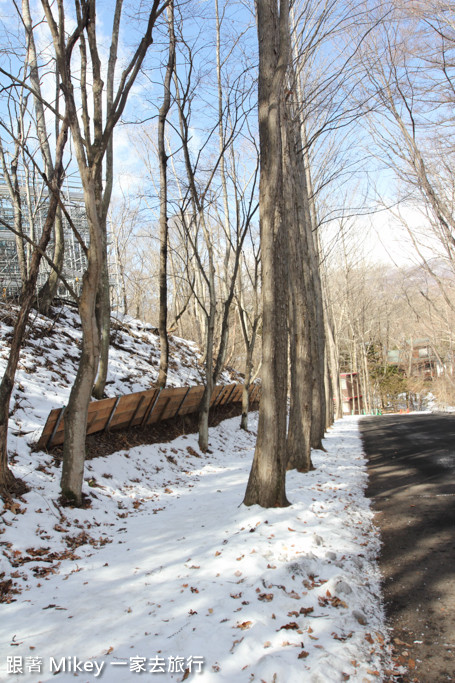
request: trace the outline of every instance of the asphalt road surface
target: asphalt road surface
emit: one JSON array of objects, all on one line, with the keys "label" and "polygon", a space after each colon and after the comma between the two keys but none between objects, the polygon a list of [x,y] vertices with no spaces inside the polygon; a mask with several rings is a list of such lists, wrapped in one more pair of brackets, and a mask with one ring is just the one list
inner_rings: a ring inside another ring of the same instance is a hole
[{"label": "asphalt road surface", "polygon": [[455,416],[444,414],[411,414],[362,418],[360,427],[369,464],[369,484],[367,495],[372,498],[376,525],[380,528],[383,545],[379,565],[383,576],[383,594],[395,649],[395,659],[408,667],[408,672],[400,680],[424,683],[441,683],[455,680]]}]

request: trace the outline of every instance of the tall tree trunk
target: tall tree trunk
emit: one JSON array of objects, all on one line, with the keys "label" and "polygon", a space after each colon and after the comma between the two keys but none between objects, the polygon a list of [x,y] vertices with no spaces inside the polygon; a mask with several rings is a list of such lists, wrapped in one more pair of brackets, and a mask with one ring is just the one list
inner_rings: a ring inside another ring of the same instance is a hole
[{"label": "tall tree trunk", "polygon": [[340,371],[338,347],[337,349],[335,334],[331,320],[327,319],[327,335],[326,335],[328,350],[328,358],[331,376],[332,378],[332,385],[334,397],[334,415],[335,419],[341,419],[343,415],[341,391],[340,388]]},{"label": "tall tree trunk", "polygon": [[[299,129],[301,144],[302,154],[297,157],[300,165],[299,174],[302,186],[302,196],[305,207],[306,249],[308,267],[307,272],[307,286],[309,290],[309,313],[311,318],[313,366],[312,418],[311,435],[311,444],[313,448],[323,449],[322,441],[325,431],[325,422],[326,412],[324,378],[325,336],[323,299],[319,268],[319,252],[317,246],[317,215],[311,176],[308,145],[306,130],[306,121],[301,118]],[[296,83],[300,101],[303,97],[300,80],[296,78]]]},{"label": "tall tree trunk", "polygon": [[289,241],[292,245],[289,256],[289,335],[291,388],[290,393],[290,410],[287,440],[287,469],[296,469],[300,472],[307,472],[313,468],[311,456],[312,390],[313,386],[311,340],[311,327],[309,311],[309,294],[305,276],[309,258],[306,248],[305,220],[308,220],[303,199],[305,189],[301,172],[299,174],[300,137],[294,121],[291,104],[288,100],[286,123],[283,127],[283,151],[285,162],[284,186],[286,190],[286,212],[289,228]]},{"label": "tall tree trunk", "polygon": [[169,41],[168,61],[165,74],[163,103],[159,110],[158,127],[158,154],[160,174],[160,257],[159,280],[159,324],[160,346],[160,362],[157,386],[166,387],[168,369],[169,349],[169,344],[167,328],[168,309],[167,272],[168,248],[168,224],[167,205],[168,201],[167,170],[167,158],[165,143],[165,125],[171,102],[171,83],[175,60],[175,45],[173,3],[171,0],[168,9],[168,19]]},{"label": "tall tree trunk", "polygon": [[84,275],[79,307],[82,330],[82,350],[78,370],[65,413],[63,459],[61,486],[62,495],[69,501],[77,505],[81,505],[88,408],[99,363],[100,349],[100,333],[96,309],[98,292],[104,256],[102,232],[97,213],[97,203],[94,183],[90,181],[90,171],[85,170],[83,182],[85,203],[90,234],[90,243],[88,253],[88,266]]},{"label": "tall tree trunk", "polygon": [[[97,399],[103,399],[107,378],[109,359],[110,335],[110,289],[107,248],[107,216],[112,193],[114,156],[113,151],[113,130],[107,143],[106,154],[105,186],[103,194],[101,176],[101,164],[100,167],[98,181],[95,188],[97,195],[98,219],[101,223],[100,227],[102,242],[102,261],[97,293],[96,312],[98,331],[100,336],[99,361],[95,376],[92,394]],[[119,32],[123,0],[116,0],[113,22],[112,38],[108,63],[106,89],[106,117],[108,118],[112,115],[114,95],[114,78],[117,59]],[[101,99],[98,93],[94,98],[96,114],[95,132],[98,142],[93,144],[94,150],[99,143],[102,133]],[[96,48],[96,39],[94,29],[89,29],[88,33],[92,54],[96,54],[95,63],[99,59]],[[102,89],[103,84],[98,73],[96,80],[96,88]]]},{"label": "tall tree trunk", "polygon": [[313,361],[313,377],[311,443],[312,448],[323,450],[322,439],[325,432],[325,422],[326,412],[324,378],[325,356],[325,338],[323,301],[319,267],[319,256],[316,248],[314,219],[315,211],[312,207],[313,201],[311,189],[308,183],[309,176],[308,161],[302,158],[303,163],[300,172],[302,180],[303,197],[306,207],[307,220],[305,221],[306,235],[307,262],[308,266],[307,285],[310,291],[308,298],[312,332],[311,338]]},{"label": "tall tree trunk", "polygon": [[334,402],[332,378],[331,378],[329,362],[328,355],[326,354],[324,359],[325,367],[324,377],[325,393],[326,411],[325,428],[327,429],[331,427],[334,421]]},{"label": "tall tree trunk", "polygon": [[285,77],[289,59],[289,0],[257,0],[257,20],[259,47],[259,127],[261,170],[260,175],[260,214],[262,265],[263,318],[262,343],[262,392],[256,448],[244,500],[245,505],[259,504],[264,507],[288,506],[285,488],[286,466],[287,462],[286,451],[288,350],[287,329],[287,244],[286,223],[284,215],[281,131],[284,96]]},{"label": "tall tree trunk", "polygon": [[[36,48],[33,30],[33,24],[30,12],[29,0],[22,0],[22,15],[27,36],[29,63],[29,77],[34,93],[34,100],[37,134],[41,152],[45,165],[45,172],[47,177],[51,176],[53,169],[53,163],[47,130],[45,113],[41,91],[41,85]],[[37,300],[37,309],[47,316],[58,288],[59,276],[63,266],[65,245],[64,240],[63,223],[60,209],[58,209],[54,226],[54,239],[53,262],[57,269],[51,269],[46,282],[39,292]],[[59,72],[56,64],[56,109],[58,112],[59,88]],[[59,133],[59,126],[58,117],[56,117],[56,138]]]},{"label": "tall tree trunk", "polygon": [[199,407],[198,438],[199,448],[205,453],[208,448],[208,427],[209,421],[210,403],[214,385],[214,354],[216,311],[215,267],[213,260],[213,252],[203,214],[201,214],[200,219],[203,225],[206,236],[207,245],[209,245],[208,254],[208,267],[209,271],[208,275],[209,305],[206,320],[205,359],[205,390]]}]

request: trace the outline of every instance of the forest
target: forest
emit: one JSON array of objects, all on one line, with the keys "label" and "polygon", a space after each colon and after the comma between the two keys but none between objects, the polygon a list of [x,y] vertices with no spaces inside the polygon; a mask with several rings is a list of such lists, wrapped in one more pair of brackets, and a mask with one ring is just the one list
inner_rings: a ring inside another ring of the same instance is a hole
[{"label": "forest", "polygon": [[454,212],[453,134],[455,26],[452,3],[441,0],[255,0],[118,0],[114,3],[91,0],[23,0],[4,7],[1,20],[0,85],[0,265],[3,311],[15,311],[0,388],[0,494],[5,497],[25,490],[9,468],[8,427],[20,353],[34,310],[51,319],[62,300],[76,304],[82,333],[77,373],[66,405],[61,492],[63,499],[77,506],[82,502],[88,404],[105,396],[113,313],[132,316],[156,327],[160,342],[158,387],[166,387],[169,371],[169,340],[172,334],[196,342],[201,352],[203,394],[199,408],[198,445],[203,454],[210,448],[209,413],[212,392],[227,364],[241,372],[246,389],[241,426],[248,428],[248,387],[260,377],[262,389],[257,441],[243,503],[265,507],[287,507],[286,471],[312,471],[311,449],[321,449],[325,432],[343,412],[340,373],[357,373],[362,387],[364,411],[420,408],[430,395],[440,407],[454,405],[453,351],[455,225]]}]

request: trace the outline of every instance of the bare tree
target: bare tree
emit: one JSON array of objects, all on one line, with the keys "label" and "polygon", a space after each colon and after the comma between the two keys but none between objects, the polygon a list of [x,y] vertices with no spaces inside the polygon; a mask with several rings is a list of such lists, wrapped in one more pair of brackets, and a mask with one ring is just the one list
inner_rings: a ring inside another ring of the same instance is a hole
[{"label": "bare tree", "polygon": [[164,91],[163,102],[159,110],[158,127],[158,153],[160,173],[160,262],[159,285],[160,302],[159,321],[160,347],[160,365],[157,385],[161,387],[166,386],[168,367],[169,347],[167,327],[168,309],[167,269],[168,251],[168,214],[167,159],[165,140],[165,130],[166,120],[171,104],[171,85],[175,62],[175,41],[173,3],[171,0],[168,8],[169,42],[168,58],[164,82]]},{"label": "bare tree", "polygon": [[[10,110],[17,113],[17,123],[9,128],[2,118],[2,127],[9,137],[13,148],[12,160],[9,168],[7,167],[5,147],[2,141],[1,153],[4,176],[10,192],[13,208],[13,225],[2,219],[2,225],[15,234],[22,281],[19,311],[14,326],[7,363],[0,385],[0,494],[5,495],[23,490],[23,484],[15,479],[8,467],[7,436],[10,401],[21,347],[29,319],[31,309],[36,299],[36,290],[41,263],[43,258],[51,265],[58,277],[62,277],[59,264],[53,263],[46,253],[59,209],[62,205],[60,190],[64,175],[64,153],[67,140],[69,123],[66,110],[62,115],[50,104],[43,101],[39,87],[39,68],[36,62],[36,53],[30,46],[28,4],[24,2],[25,59],[23,71],[16,76],[1,68],[5,89],[10,95]],[[46,138],[43,120],[46,108],[60,119],[53,160],[51,153],[50,144]],[[39,155],[30,143],[35,128],[42,160],[40,164]],[[26,105],[31,98],[35,104],[35,121],[31,117]],[[34,223],[38,210],[45,220],[40,231]],[[68,39],[74,43],[78,38],[81,29],[78,25]],[[19,162],[21,158],[23,173],[20,177]],[[30,74],[30,82],[23,77]],[[28,235],[24,226],[28,223]],[[14,100],[15,91],[19,96]]]},{"label": "bare tree", "polygon": [[[22,17],[26,35],[28,56],[27,60],[29,65],[29,77],[32,88],[35,110],[35,116],[37,135],[41,152],[44,162],[44,171],[47,177],[53,174],[53,163],[50,145],[48,128],[46,122],[45,108],[43,100],[36,46],[30,9],[29,0],[22,0]],[[62,215],[60,207],[56,214],[53,235],[53,262],[57,269],[51,269],[47,281],[40,291],[38,298],[38,307],[41,312],[47,315],[57,291],[59,279],[58,272],[62,270],[64,259],[64,239]],[[54,103],[55,113],[55,136],[59,135],[59,75],[57,66],[55,66],[56,95]]]},{"label": "bare tree", "polygon": [[[213,124],[209,123],[205,137],[196,154],[192,153],[191,137],[192,107],[198,81],[194,74],[195,60],[193,46],[180,35],[179,41],[185,52],[186,72],[177,67],[174,79],[179,122],[180,144],[182,149],[186,183],[180,198],[180,226],[190,247],[190,258],[194,265],[193,292],[195,305],[199,307],[202,317],[205,387],[199,410],[199,447],[205,452],[208,447],[208,427],[210,403],[214,385],[224,365],[232,307],[242,247],[256,209],[255,194],[257,167],[253,171],[244,189],[239,188],[235,159],[231,154],[230,173],[228,178],[228,155],[246,122],[248,97],[251,85],[247,85],[244,72],[228,81],[225,90],[220,88],[222,62],[220,54],[221,17],[217,14],[216,23],[217,47],[217,105]],[[204,153],[218,131],[218,150],[213,150],[207,172],[202,166]],[[232,187],[234,209],[231,215],[227,193],[228,179]],[[220,182],[223,210],[218,209],[218,182]],[[232,52],[232,44],[228,51],[228,57],[223,60],[224,70],[228,71],[228,59]],[[222,259],[223,265],[219,273],[217,263]]]},{"label": "bare tree", "polygon": [[[378,25],[364,45],[359,58],[367,74],[364,88],[376,105],[368,119],[380,163],[391,171],[394,178],[396,190],[391,197],[378,190],[384,205],[397,204],[395,213],[405,229],[423,268],[438,283],[438,275],[431,265],[436,251],[455,273],[455,242],[453,150],[453,132],[451,124],[455,102],[455,73],[453,67],[453,56],[455,49],[455,32],[450,14],[451,4],[444,2],[431,5],[425,1],[414,4],[398,3],[393,6],[391,21]],[[405,214],[414,213],[414,222],[420,209],[420,227],[411,225]],[[452,306],[453,302],[446,296],[447,305]],[[440,278],[438,286],[443,287]]]},{"label": "bare tree", "polygon": [[[65,418],[65,439],[61,485],[63,495],[75,503],[80,504],[85,454],[85,438],[88,406],[99,363],[101,339],[100,322],[105,318],[97,310],[97,301],[100,302],[100,287],[103,282],[102,295],[104,302],[106,295],[106,279],[103,274],[107,272],[106,245],[106,220],[112,188],[112,136],[115,126],[124,110],[129,94],[139,72],[148,49],[153,40],[152,35],[156,21],[168,3],[155,0],[148,14],[145,32],[132,58],[124,69],[114,93],[114,80],[123,0],[116,0],[113,18],[113,27],[105,92],[96,31],[96,0],[77,0],[75,4],[81,62],[80,75],[73,74],[70,58],[76,39],[65,32],[66,14],[62,0],[57,2],[57,16],[54,15],[55,9],[48,0],[41,1],[52,38],[77,161],[83,189],[90,239],[87,270],[84,276],[79,306],[83,334],[81,358],[75,382],[70,395]],[[79,112],[75,88],[79,82],[82,108]],[[103,189],[103,162],[107,163],[106,185]],[[105,117],[103,113],[103,92],[107,95]],[[89,86],[92,97],[93,114],[89,102]],[[88,80],[89,67],[91,71],[91,85]],[[90,115],[93,121],[93,130],[90,125]]]}]

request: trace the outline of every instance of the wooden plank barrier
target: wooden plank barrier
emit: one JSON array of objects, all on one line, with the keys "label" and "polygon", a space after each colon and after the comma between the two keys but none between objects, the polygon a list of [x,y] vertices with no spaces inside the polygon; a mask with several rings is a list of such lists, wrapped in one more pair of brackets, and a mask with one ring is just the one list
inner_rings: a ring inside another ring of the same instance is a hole
[{"label": "wooden plank barrier", "polygon": [[[197,412],[204,392],[204,386],[157,389],[156,388],[117,397],[93,401],[89,404],[87,424],[87,435],[105,431],[127,429],[136,426],[146,426],[181,415],[185,415]],[[36,447],[40,450],[63,444],[64,438],[64,415],[66,407],[51,410]],[[232,384],[223,386],[214,386],[211,398],[210,408],[241,402],[243,390],[243,384]],[[260,401],[261,387],[258,383],[249,387],[250,404]]]}]

